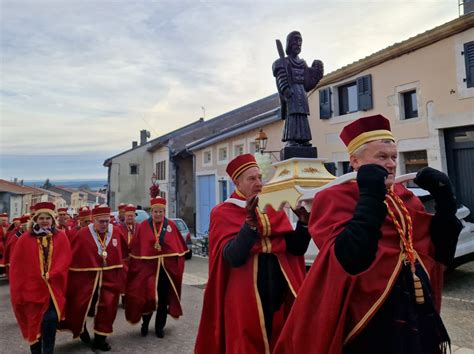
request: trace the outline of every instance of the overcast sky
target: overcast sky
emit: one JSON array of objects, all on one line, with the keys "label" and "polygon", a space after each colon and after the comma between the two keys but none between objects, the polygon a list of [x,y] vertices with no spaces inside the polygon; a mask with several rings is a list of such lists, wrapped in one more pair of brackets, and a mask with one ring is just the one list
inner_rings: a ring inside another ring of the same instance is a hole
[{"label": "overcast sky", "polygon": [[324,61],[326,73],[330,72],[379,50],[456,18],[458,14],[457,0],[366,0],[268,1],[106,1],[79,0],[45,1],[0,0],[1,61],[0,102],[1,154],[0,179],[84,178],[106,177],[106,168],[102,167],[104,159],[130,148],[132,140],[139,140],[140,129],[149,129],[153,138],[196,120],[203,115],[208,119],[276,92],[270,66],[277,57],[275,38],[285,39],[287,33],[297,28],[303,35],[302,57],[308,62],[318,58]]}]

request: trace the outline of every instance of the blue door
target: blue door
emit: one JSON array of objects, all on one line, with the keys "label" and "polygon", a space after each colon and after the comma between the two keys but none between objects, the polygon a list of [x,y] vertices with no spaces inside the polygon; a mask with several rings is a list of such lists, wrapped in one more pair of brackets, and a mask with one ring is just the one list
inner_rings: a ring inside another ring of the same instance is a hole
[{"label": "blue door", "polygon": [[198,189],[197,212],[198,216],[197,229],[197,234],[203,234],[208,232],[209,228],[209,221],[211,209],[216,205],[215,188],[215,175],[205,175],[203,176],[198,176]]}]

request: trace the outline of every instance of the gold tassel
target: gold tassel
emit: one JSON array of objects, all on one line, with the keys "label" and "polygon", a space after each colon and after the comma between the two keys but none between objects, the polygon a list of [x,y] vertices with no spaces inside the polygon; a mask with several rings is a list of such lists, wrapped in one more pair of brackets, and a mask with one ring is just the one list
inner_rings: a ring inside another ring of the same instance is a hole
[{"label": "gold tassel", "polygon": [[42,238],[42,245],[45,249],[48,245],[48,240],[47,236],[43,237]]},{"label": "gold tassel", "polygon": [[416,303],[419,304],[424,304],[424,297],[422,285],[420,280],[418,276],[414,273],[413,274],[414,286]]}]

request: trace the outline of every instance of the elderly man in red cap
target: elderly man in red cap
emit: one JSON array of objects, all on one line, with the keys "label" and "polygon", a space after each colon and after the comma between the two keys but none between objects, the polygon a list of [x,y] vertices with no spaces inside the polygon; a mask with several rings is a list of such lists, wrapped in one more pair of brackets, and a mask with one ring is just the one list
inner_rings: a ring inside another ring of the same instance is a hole
[{"label": "elderly man in red cap", "polygon": [[59,322],[63,317],[63,312],[65,305],[65,296],[67,284],[68,270],[71,260],[71,252],[69,242],[64,232],[55,228],[55,207],[53,203],[41,202],[36,205],[36,211],[28,230],[17,241],[10,258],[10,284],[11,300],[16,318],[24,338],[29,342],[32,353],[53,353],[57,326]]},{"label": "elderly man in red cap", "polygon": [[431,193],[436,202],[436,214],[432,215],[426,212],[421,201],[402,185],[394,182],[397,163],[397,148],[387,119],[380,115],[357,119],[344,128],[340,136],[348,149],[351,165],[357,173],[357,180],[328,188],[315,196],[310,219],[310,232],[320,252],[308,275],[295,303],[274,353],[321,353],[336,354],[371,353],[404,354],[427,353],[431,354],[447,353],[449,345],[449,337],[439,315],[444,264],[448,264],[453,259],[459,233],[462,227],[456,216],[456,204],[448,177],[443,173],[428,167],[419,171],[414,182]]},{"label": "elderly man in red cap", "polygon": [[145,337],[148,333],[149,322],[156,309],[155,324],[155,335],[160,338],[164,338],[164,330],[168,313],[174,318],[178,318],[183,314],[180,301],[181,295],[182,279],[184,271],[184,255],[189,251],[177,227],[172,221],[165,217],[166,201],[163,197],[151,198],[151,217],[140,224],[137,233],[131,243],[126,292],[126,305],[125,312],[127,320],[133,324],[138,323],[142,318],[141,334]]},{"label": "elderly man in red cap", "polygon": [[270,353],[284,323],[305,275],[304,254],[311,239],[307,229],[308,213],[302,208],[296,210],[299,220],[294,230],[284,210],[275,211],[271,206],[264,212],[258,208],[258,196],[263,186],[260,170],[253,155],[245,154],[234,158],[227,166],[227,172],[235,184],[236,189],[229,199],[215,207],[211,212],[209,236],[209,279],[204,296],[203,309],[195,349],[195,353]]},{"label": "elderly man in red cap", "polygon": [[[106,206],[100,206],[92,210],[93,223],[80,229],[71,241],[73,257],[70,269],[69,282],[67,295],[66,318],[61,327],[72,331],[74,338],[80,336],[81,340],[87,344],[92,344],[92,348],[107,351],[111,349],[110,345],[106,342],[106,337],[112,333],[114,320],[116,316],[122,282],[122,257],[123,237],[119,228],[109,224],[110,208]],[[94,327],[95,337],[92,343],[86,327],[86,316],[94,317]]]}]

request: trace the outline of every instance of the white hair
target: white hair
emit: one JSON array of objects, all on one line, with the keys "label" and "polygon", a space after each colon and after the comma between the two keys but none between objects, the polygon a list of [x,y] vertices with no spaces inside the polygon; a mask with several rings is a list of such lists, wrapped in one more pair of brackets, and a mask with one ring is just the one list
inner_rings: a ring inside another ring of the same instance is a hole
[{"label": "white hair", "polygon": [[[363,144],[353,151],[351,155],[358,158],[361,156],[366,149],[369,143],[374,142],[372,141],[368,142]],[[384,143],[394,143],[394,141],[390,139],[384,139],[380,140],[373,140],[376,141],[380,141]]]}]

